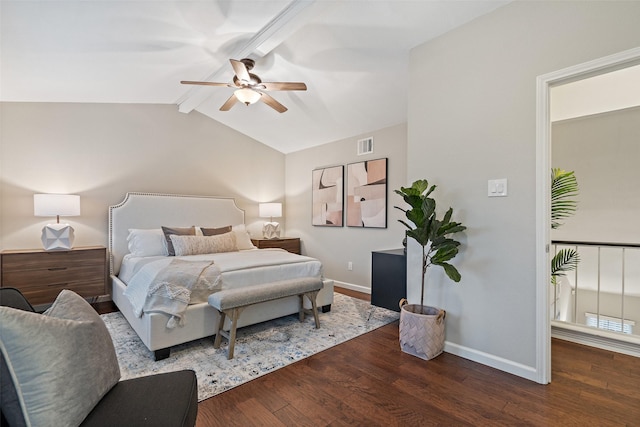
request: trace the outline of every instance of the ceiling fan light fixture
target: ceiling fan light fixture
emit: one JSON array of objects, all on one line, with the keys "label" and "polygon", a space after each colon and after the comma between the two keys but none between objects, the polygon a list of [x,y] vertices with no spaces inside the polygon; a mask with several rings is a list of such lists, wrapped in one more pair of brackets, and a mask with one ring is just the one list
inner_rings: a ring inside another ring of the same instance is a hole
[{"label": "ceiling fan light fixture", "polygon": [[261,95],[262,94],[249,88],[243,88],[235,91],[234,93],[236,97],[239,101],[243,103],[247,106],[256,102],[260,99]]}]

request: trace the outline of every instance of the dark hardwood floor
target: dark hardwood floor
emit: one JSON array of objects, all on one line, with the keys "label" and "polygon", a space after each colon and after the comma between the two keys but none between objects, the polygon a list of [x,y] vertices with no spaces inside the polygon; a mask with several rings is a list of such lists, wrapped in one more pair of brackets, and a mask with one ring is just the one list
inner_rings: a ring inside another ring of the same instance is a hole
[{"label": "dark hardwood floor", "polygon": [[[552,383],[545,386],[446,353],[428,362],[400,352],[398,341],[398,323],[388,325],[208,399],[199,404],[197,427],[214,426],[483,426],[640,426],[640,359],[554,339],[552,343]],[[368,299],[367,295],[340,289],[335,291]]]},{"label": "dark hardwood floor", "polygon": [[[428,362],[400,352],[398,341],[398,323],[388,325],[283,368],[199,403],[197,426],[434,426],[640,426],[640,359],[559,340],[552,340],[552,384],[542,385],[446,353]],[[336,288],[338,292],[369,300],[369,295]],[[113,309],[106,305],[101,309],[107,312]]]}]

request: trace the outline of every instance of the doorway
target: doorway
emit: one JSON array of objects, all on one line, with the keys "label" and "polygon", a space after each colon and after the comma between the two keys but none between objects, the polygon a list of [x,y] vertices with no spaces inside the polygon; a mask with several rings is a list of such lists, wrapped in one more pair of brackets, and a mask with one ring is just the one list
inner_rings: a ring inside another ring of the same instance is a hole
[{"label": "doorway", "polygon": [[616,54],[547,74],[537,77],[537,107],[536,168],[537,172],[536,181],[537,190],[536,195],[536,277],[537,289],[536,293],[537,333],[537,362],[538,382],[545,384],[551,381],[551,288],[549,281],[551,240],[550,235],[551,226],[550,222],[551,152],[551,130],[550,93],[552,88],[640,64],[640,47]]}]

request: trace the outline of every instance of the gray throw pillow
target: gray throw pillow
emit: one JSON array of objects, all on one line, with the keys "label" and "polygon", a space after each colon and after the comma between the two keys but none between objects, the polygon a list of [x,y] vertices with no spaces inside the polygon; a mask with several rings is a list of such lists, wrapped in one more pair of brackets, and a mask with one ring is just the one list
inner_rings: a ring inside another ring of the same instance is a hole
[{"label": "gray throw pillow", "polygon": [[167,243],[168,256],[175,256],[175,252],[170,236],[173,235],[195,235],[195,226],[187,227],[171,227],[161,226],[163,232],[165,236]]},{"label": "gray throw pillow", "polygon": [[230,224],[229,226],[214,228],[200,227],[203,235],[206,236],[210,236],[224,234],[232,231],[232,227]]},{"label": "gray throw pillow", "polygon": [[63,290],[49,310],[42,314],[22,311],[7,307],[0,307],[0,346],[18,396],[27,425],[79,425],[101,399],[120,380],[120,370],[111,337],[101,318],[84,299],[71,291]]}]

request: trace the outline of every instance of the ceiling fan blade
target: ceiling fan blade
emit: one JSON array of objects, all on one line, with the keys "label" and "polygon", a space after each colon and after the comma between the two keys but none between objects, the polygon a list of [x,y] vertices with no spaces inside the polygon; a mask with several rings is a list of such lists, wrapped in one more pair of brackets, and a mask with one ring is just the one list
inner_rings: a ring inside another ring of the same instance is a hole
[{"label": "ceiling fan blade", "polygon": [[214,86],[229,86],[229,84],[227,83],[207,82],[203,81],[180,81],[181,84],[199,85]]},{"label": "ceiling fan blade", "polygon": [[237,60],[231,59],[230,60],[231,64],[238,79],[248,82],[250,82],[251,78],[245,64],[242,62]]},{"label": "ceiling fan blade", "polygon": [[287,108],[272,97],[266,93],[262,93],[260,99],[262,101],[280,113],[287,111]]},{"label": "ceiling fan blade", "polygon": [[264,90],[275,91],[301,90],[302,91],[307,90],[306,84],[301,82],[263,82],[259,84],[264,86]]},{"label": "ceiling fan blade", "polygon": [[238,101],[237,97],[233,93],[228,100],[220,107],[220,111],[229,111]]}]

